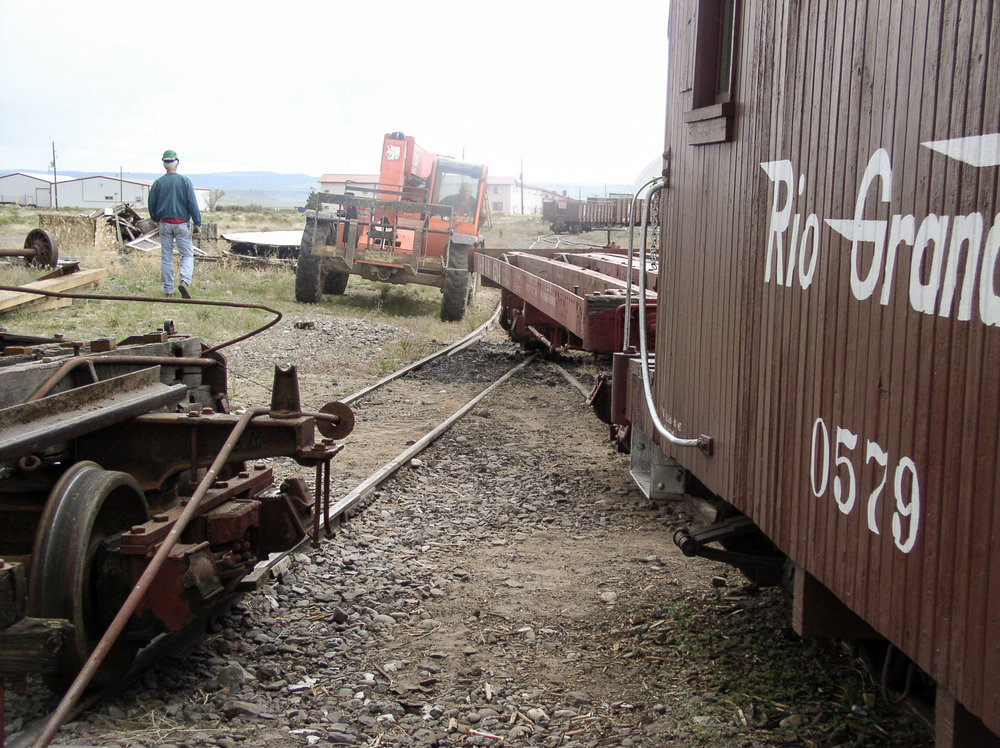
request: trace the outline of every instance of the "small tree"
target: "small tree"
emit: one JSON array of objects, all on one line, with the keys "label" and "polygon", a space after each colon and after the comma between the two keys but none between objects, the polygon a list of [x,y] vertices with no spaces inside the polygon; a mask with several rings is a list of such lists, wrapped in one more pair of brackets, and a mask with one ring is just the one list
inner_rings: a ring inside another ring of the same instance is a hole
[{"label": "small tree", "polygon": [[219,201],[226,193],[222,190],[210,190],[209,198],[207,202],[209,210],[214,211],[216,206]]},{"label": "small tree", "polygon": [[319,196],[317,192],[313,188],[307,198],[305,205],[305,209],[318,210],[320,207],[319,200]]}]

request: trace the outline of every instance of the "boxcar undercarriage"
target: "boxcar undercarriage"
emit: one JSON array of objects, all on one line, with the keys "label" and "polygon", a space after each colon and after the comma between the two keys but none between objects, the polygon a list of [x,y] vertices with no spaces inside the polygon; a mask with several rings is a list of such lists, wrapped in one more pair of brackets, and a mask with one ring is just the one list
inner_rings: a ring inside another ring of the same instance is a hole
[{"label": "boxcar undercarriage", "polygon": [[303,539],[316,499],[298,479],[277,485],[266,458],[286,456],[329,476],[329,463],[341,448],[334,440],[349,433],[353,421],[347,406],[328,408],[324,415],[302,412],[294,367],[276,367],[271,406],[235,415],[228,411],[225,358],[197,338],[177,334],[169,321],[161,330],[115,343],[108,339],[80,342],[3,334],[4,356],[0,361],[0,610],[0,677],[15,679],[40,671],[54,689],[66,689],[94,652],[140,581],[143,588],[112,645],[104,652],[93,684],[112,682],[128,668],[140,648],[159,634],[185,629],[219,605],[272,553],[293,547]]}]

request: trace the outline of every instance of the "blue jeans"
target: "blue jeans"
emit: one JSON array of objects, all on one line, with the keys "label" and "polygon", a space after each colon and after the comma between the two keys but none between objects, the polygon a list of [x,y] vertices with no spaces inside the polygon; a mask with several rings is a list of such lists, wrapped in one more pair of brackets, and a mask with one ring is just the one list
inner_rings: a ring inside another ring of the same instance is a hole
[{"label": "blue jeans", "polygon": [[164,291],[171,295],[174,291],[173,249],[175,244],[181,259],[180,268],[180,280],[190,285],[192,281],[194,264],[194,256],[190,223],[177,224],[160,222],[159,227],[161,246],[161,275]]}]

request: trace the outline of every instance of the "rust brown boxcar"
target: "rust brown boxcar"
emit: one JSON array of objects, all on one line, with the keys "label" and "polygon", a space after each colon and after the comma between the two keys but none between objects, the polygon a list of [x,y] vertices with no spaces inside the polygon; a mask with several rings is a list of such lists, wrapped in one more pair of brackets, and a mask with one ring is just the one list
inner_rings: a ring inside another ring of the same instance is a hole
[{"label": "rust brown boxcar", "polygon": [[[835,635],[864,629],[847,623],[852,611],[937,682],[938,745],[983,745],[1000,731],[1000,556],[1000,425],[1000,262],[1000,8],[990,1],[866,0],[674,0],[670,9],[665,175],[654,397],[660,420],[679,437],[711,436],[711,452],[669,445],[659,434],[652,439],[717,496],[747,515],[796,565],[796,626],[804,633]],[[819,605],[843,603],[840,618]]]}]

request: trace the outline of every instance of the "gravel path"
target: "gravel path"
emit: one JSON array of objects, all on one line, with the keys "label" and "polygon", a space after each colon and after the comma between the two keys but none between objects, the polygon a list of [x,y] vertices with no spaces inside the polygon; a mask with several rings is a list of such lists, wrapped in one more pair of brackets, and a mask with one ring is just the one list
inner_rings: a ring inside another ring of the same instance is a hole
[{"label": "gravel path", "polygon": [[[525,746],[578,748],[604,746],[923,745],[927,737],[902,717],[884,714],[868,679],[833,647],[803,643],[787,630],[787,606],[779,594],[746,587],[739,574],[722,565],[683,558],[670,541],[673,529],[687,519],[680,509],[647,503],[628,478],[627,457],[612,450],[605,430],[574,389],[551,367],[538,363],[510,381],[381,488],[366,508],[320,548],[297,554],[276,578],[212,623],[206,639],[183,658],[160,663],[119,699],[62,728],[60,744],[123,746]],[[413,399],[445,378],[486,378],[509,367],[520,354],[500,336],[411,380]],[[26,694],[8,693],[8,727],[15,730],[53,703],[34,683]],[[582,378],[592,366],[585,356],[567,362]],[[765,655],[746,646],[759,639],[767,642]],[[362,433],[352,448],[365,449]]]}]

